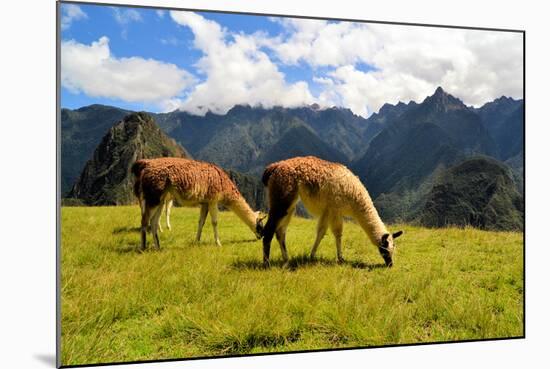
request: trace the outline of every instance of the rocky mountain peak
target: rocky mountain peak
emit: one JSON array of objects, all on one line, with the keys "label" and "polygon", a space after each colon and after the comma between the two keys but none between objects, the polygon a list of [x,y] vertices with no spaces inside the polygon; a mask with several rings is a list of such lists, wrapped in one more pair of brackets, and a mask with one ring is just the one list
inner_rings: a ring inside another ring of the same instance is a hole
[{"label": "rocky mountain peak", "polygon": [[434,94],[426,98],[423,102],[430,105],[434,110],[441,112],[447,112],[451,110],[468,109],[461,100],[455,97],[443,90],[444,89],[440,86],[435,90]]},{"label": "rocky mountain peak", "polygon": [[137,160],[145,158],[168,157],[190,157],[186,150],[176,143],[174,139],[168,137],[156,124],[151,115],[143,112],[129,114],[109,129],[95,150],[92,157],[86,164],[80,176],[70,192],[68,197],[76,198],[89,205],[116,205],[129,204],[136,201],[132,192],[132,185],[133,179],[130,173],[131,166]]}]

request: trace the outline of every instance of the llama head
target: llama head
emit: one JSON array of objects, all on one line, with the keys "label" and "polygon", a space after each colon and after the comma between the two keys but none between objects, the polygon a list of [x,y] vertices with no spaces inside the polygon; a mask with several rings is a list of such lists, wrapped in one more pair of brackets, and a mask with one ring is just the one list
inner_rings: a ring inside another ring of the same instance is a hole
[{"label": "llama head", "polygon": [[263,222],[267,215],[263,215],[260,211],[256,211],[255,213],[256,217],[256,228],[255,230],[256,236],[259,240],[260,239],[263,237],[264,230],[264,226]]},{"label": "llama head", "polygon": [[391,267],[393,264],[393,255],[395,250],[395,246],[394,240],[403,234],[403,231],[399,231],[392,234],[387,233],[383,235],[380,242],[378,246],[380,254],[381,254],[387,267]]}]

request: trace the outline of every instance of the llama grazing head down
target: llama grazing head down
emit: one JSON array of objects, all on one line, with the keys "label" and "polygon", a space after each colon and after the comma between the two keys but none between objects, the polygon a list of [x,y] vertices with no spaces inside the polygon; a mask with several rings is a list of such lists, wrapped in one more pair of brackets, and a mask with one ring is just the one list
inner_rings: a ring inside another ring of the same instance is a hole
[{"label": "llama grazing head down", "polygon": [[399,231],[393,234],[387,233],[383,235],[380,242],[378,246],[380,254],[381,254],[387,267],[392,267],[393,263],[393,255],[395,251],[396,246],[394,240],[403,234],[403,231]]},{"label": "llama grazing head down", "polygon": [[264,226],[263,222],[267,215],[261,215],[263,214],[259,211],[257,211],[255,212],[256,218],[256,225],[255,232],[257,239],[261,239],[263,237],[264,231]]}]

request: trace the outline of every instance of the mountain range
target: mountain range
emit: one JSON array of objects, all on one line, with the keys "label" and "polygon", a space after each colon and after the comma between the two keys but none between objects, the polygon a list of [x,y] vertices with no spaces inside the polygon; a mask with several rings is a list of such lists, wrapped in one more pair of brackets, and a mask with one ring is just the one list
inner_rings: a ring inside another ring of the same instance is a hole
[{"label": "mountain range", "polygon": [[[235,178],[246,179],[248,197],[263,196],[262,184],[254,180],[268,163],[295,156],[311,155],[346,164],[355,172],[366,185],[384,219],[391,221],[408,221],[419,219],[434,185],[447,169],[473,157],[480,156],[492,158],[511,168],[515,188],[521,193],[523,189],[523,100],[501,97],[478,108],[468,107],[459,99],[447,93],[440,87],[422,102],[387,104],[367,119],[356,115],[349,109],[335,107],[321,110],[318,105],[289,108],[279,107],[267,108],[238,105],[222,115],[209,112],[202,117],[179,111],[158,114],[148,113],[164,133],[195,158],[215,163],[232,172]],[[66,196],[103,137],[112,125],[132,112],[108,106],[92,105],[74,110],[62,109],[61,176],[62,191]],[[254,200],[259,206],[263,201]]]}]

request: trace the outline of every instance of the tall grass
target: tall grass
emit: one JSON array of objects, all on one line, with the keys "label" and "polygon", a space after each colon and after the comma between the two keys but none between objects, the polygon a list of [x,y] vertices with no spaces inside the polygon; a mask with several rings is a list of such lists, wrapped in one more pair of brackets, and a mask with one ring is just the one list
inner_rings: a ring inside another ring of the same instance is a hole
[{"label": "tall grass", "polygon": [[139,253],[139,207],[63,207],[62,212],[62,259],[61,263],[62,327],[62,365],[93,363],[319,349],[345,347],[523,336],[523,246],[521,233],[488,232],[471,229],[428,229],[404,225],[391,226],[392,230],[404,229],[405,233],[398,241],[398,252],[392,269],[384,268],[381,257],[358,226],[352,223],[345,223],[343,240],[345,263],[337,265],[334,240],[329,233],[321,244],[316,262],[310,261],[307,256],[315,235],[315,220],[294,218],[289,228],[287,240],[291,261],[288,267],[282,267],[278,245],[274,240],[272,247],[272,267],[266,270],[261,267],[262,244],[231,212],[220,213],[219,227],[223,248],[215,247],[210,224],[206,225],[200,245],[193,241],[198,220],[198,209],[174,208],[172,215],[172,229],[161,234],[161,250]]}]

